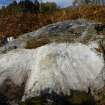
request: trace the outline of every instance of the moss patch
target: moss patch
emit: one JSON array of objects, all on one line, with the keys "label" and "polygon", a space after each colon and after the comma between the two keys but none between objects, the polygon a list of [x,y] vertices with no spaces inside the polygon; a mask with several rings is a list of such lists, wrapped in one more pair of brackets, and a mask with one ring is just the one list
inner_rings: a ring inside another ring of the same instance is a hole
[{"label": "moss patch", "polygon": [[26,47],[26,49],[30,49],[39,47],[44,45],[47,44],[55,42],[58,43],[67,42],[72,43],[70,42],[75,42],[78,38],[78,36],[72,35],[62,35],[64,36],[60,35],[54,35],[50,36],[48,35],[44,35],[37,38],[35,38],[33,39],[28,41]]},{"label": "moss patch", "polygon": [[63,95],[59,95],[55,93],[53,93],[49,94],[37,97],[36,97],[29,99],[22,103],[19,104],[22,105],[95,105],[95,102],[93,96],[91,94],[84,92],[76,91],[72,91],[71,96],[65,96],[62,94]]}]

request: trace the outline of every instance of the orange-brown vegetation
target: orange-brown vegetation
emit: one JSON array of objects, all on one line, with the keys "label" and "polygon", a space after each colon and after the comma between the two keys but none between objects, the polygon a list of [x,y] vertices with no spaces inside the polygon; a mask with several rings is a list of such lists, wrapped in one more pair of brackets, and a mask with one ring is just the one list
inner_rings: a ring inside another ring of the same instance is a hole
[{"label": "orange-brown vegetation", "polygon": [[39,28],[45,25],[53,23],[58,21],[62,21],[70,19],[74,19],[83,18],[91,20],[99,21],[105,23],[105,6],[101,6],[89,5],[91,6],[87,5],[89,6],[84,6],[72,8],[68,8],[59,10],[54,11],[56,12],[50,13],[41,13],[37,14],[33,13],[23,13],[11,14],[13,15],[9,14],[8,15],[8,11],[5,15],[0,16],[0,32],[5,32],[3,33],[9,36],[13,36],[13,35],[17,36],[22,34],[25,33],[30,32]]}]

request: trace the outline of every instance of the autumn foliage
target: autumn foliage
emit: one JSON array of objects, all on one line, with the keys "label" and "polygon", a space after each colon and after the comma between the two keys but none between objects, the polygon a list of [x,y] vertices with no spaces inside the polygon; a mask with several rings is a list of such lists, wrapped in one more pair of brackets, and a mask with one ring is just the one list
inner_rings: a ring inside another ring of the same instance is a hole
[{"label": "autumn foliage", "polygon": [[93,20],[105,23],[105,6],[88,5],[88,6],[75,7],[56,10],[51,13],[50,12],[42,13],[34,14],[36,13],[16,13],[16,14],[14,13],[10,14],[10,11],[5,14],[1,16],[0,17],[0,32],[4,32],[6,35],[11,36],[15,35],[16,36],[20,35],[24,33],[30,32],[39,28],[45,25],[46,25],[60,21],[62,21],[72,19],[84,18],[89,20]]}]

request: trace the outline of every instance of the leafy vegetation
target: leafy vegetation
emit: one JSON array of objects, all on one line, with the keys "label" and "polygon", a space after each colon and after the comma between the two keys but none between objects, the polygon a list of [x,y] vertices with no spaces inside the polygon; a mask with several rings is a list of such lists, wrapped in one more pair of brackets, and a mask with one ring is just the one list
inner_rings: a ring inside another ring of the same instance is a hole
[{"label": "leafy vegetation", "polygon": [[[23,1],[17,4],[15,1],[11,4],[8,6],[4,8],[4,6],[0,11],[0,32],[2,32],[8,36],[18,36],[24,33],[30,32],[48,24],[55,23],[55,22],[67,20],[72,19],[84,18],[90,20],[94,20],[96,21],[105,23],[105,6],[92,5],[76,7],[72,8],[68,8],[62,9],[58,8],[56,4],[54,3],[42,3],[42,8],[40,12],[36,13],[35,8],[35,4],[32,2],[28,0],[29,4],[28,6],[24,6],[27,4],[25,1]],[[0,39],[2,35],[0,33]]]},{"label": "leafy vegetation", "polygon": [[23,0],[18,3],[15,1],[14,1],[9,5],[6,7],[3,6],[1,10],[0,11],[0,16],[7,15],[13,15],[19,13],[37,13],[35,12],[41,13],[39,12],[43,13],[41,12],[47,12],[57,10],[58,8],[56,4],[57,3],[52,2],[42,3],[40,4],[38,0],[35,0],[35,2],[33,2],[30,0]]}]

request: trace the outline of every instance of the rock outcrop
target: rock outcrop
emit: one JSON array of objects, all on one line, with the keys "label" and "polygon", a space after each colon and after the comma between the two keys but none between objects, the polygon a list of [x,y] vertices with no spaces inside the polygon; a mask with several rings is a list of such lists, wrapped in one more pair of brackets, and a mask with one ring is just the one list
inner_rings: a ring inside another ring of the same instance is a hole
[{"label": "rock outcrop", "polygon": [[55,44],[57,43],[52,43],[52,44],[40,47],[40,48],[30,50],[24,49],[19,49],[12,51],[11,51],[6,54],[1,54],[0,57],[0,93],[4,95],[8,98],[11,103],[20,101],[20,99],[25,100],[31,97],[39,96],[41,93],[41,91],[47,90],[48,93],[54,92],[58,94],[62,93],[66,95],[70,95],[71,91],[72,90],[85,91],[85,92],[96,90],[102,88],[104,85],[103,75],[101,74],[104,70],[104,64],[103,59],[101,55],[99,55],[89,47],[85,45],[78,43],[73,44],[67,43]]},{"label": "rock outcrop", "polygon": [[27,43],[27,41],[37,38],[43,37],[47,35],[48,36],[72,36],[75,40],[75,37],[78,37],[80,41],[81,37],[83,40],[83,38],[89,36],[87,35],[91,35],[95,36],[96,34],[96,30],[95,32],[94,27],[96,23],[91,21],[88,21],[83,19],[79,19],[77,20],[70,20],[62,22],[59,22],[45,26],[35,31],[28,33],[25,34],[20,36],[18,39],[13,42],[13,46],[15,42],[15,44],[18,48],[22,48],[26,47]]},{"label": "rock outcrop", "polygon": [[[99,35],[98,35],[94,27],[95,27],[96,23],[87,21],[88,20],[71,20],[73,21],[68,21],[60,22],[53,24],[45,26],[33,32],[27,33],[14,40],[13,42],[9,43],[9,47],[6,51],[3,47],[1,48],[0,49],[0,99],[3,105],[14,105],[21,101],[22,100],[26,100],[34,97],[36,99],[37,95],[39,97],[44,94],[47,93],[48,96],[51,95],[51,97],[56,97],[57,99],[61,98],[62,93],[64,97],[72,95],[74,97],[78,95],[81,96],[81,91],[83,96],[88,96],[93,95],[94,91],[99,89],[104,88],[105,81],[104,73],[105,75],[104,66],[104,61],[102,56],[102,52],[97,43],[98,42],[102,39],[105,39],[103,34]],[[13,50],[14,49],[10,46],[12,45],[16,45],[18,49]],[[70,97],[71,101],[74,100],[75,99]],[[2,101],[2,98],[6,99]],[[64,104],[59,104],[61,105],[65,105],[66,103]],[[27,48],[28,49],[23,49],[23,48]],[[91,105],[95,105],[93,104],[88,104]]]}]

